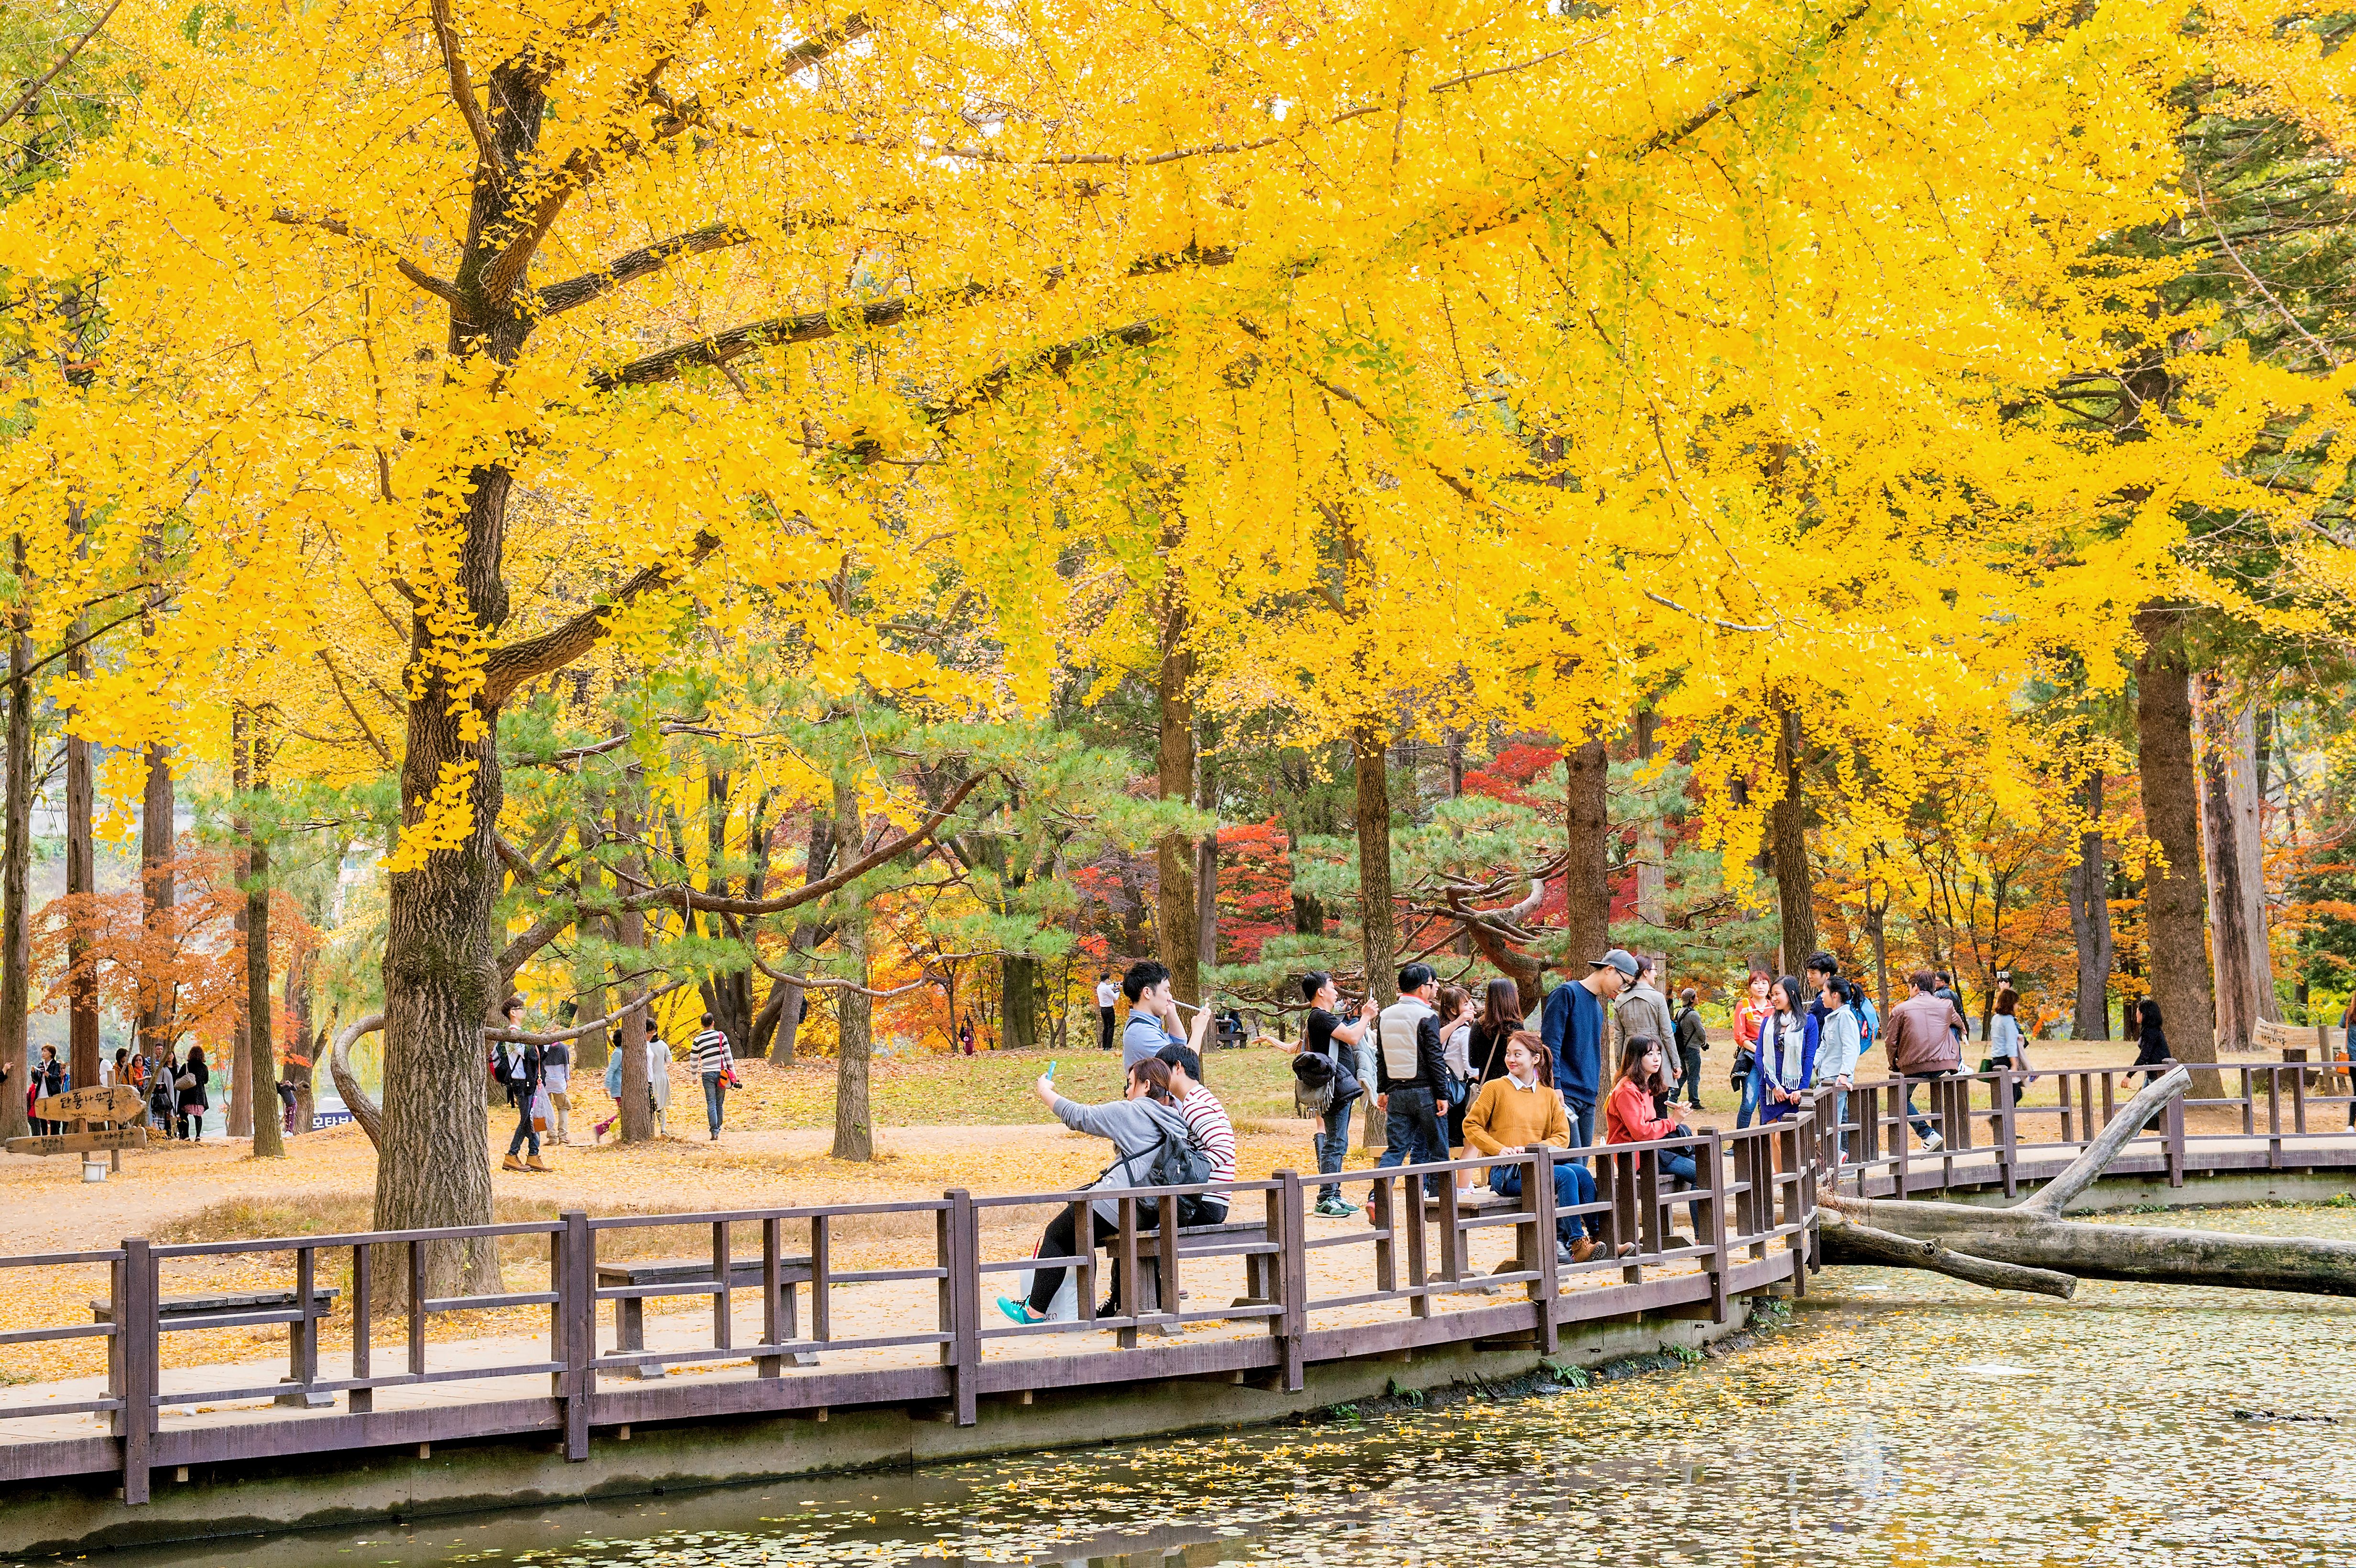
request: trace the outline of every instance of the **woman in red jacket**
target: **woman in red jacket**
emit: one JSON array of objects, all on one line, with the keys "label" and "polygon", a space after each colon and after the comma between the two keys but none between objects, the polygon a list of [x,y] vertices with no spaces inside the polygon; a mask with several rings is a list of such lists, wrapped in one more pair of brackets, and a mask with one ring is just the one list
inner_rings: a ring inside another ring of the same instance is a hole
[{"label": "woman in red jacket", "polygon": [[[1615,1081],[1608,1097],[1605,1109],[1607,1144],[1651,1142],[1687,1135],[1690,1130],[1672,1118],[1655,1115],[1655,1096],[1662,1093],[1662,1044],[1645,1036],[1633,1036],[1626,1042]],[[1663,1174],[1691,1184],[1697,1179],[1697,1164],[1690,1151],[1657,1151]]]}]

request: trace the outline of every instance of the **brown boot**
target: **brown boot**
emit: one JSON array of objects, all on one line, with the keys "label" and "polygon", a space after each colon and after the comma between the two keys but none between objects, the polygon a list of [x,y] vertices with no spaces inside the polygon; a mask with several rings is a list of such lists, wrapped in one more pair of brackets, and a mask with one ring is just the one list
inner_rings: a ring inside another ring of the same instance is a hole
[{"label": "brown boot", "polygon": [[1581,1235],[1572,1245],[1571,1257],[1573,1264],[1581,1264],[1591,1258],[1596,1250],[1596,1243],[1591,1239]]},{"label": "brown boot", "polygon": [[529,1170],[545,1172],[551,1169],[539,1155],[535,1154],[529,1157],[523,1168]]},{"label": "brown boot", "polygon": [[517,1155],[510,1153],[504,1157],[501,1168],[507,1170],[523,1171],[526,1168]]}]

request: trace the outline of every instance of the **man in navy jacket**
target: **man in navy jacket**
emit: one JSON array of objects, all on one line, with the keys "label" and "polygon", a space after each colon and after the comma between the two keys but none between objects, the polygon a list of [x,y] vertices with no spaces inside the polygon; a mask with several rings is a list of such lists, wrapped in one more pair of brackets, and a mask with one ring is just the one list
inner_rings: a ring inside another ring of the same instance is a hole
[{"label": "man in navy jacket", "polygon": [[1546,997],[1542,1011],[1542,1039],[1555,1063],[1555,1086],[1563,1095],[1577,1147],[1590,1147],[1593,1141],[1593,1115],[1604,1071],[1601,1047],[1609,1032],[1609,1007],[1641,972],[1637,960],[1626,951],[1613,947],[1600,960],[1590,961],[1589,976],[1576,982],[1558,987]]}]

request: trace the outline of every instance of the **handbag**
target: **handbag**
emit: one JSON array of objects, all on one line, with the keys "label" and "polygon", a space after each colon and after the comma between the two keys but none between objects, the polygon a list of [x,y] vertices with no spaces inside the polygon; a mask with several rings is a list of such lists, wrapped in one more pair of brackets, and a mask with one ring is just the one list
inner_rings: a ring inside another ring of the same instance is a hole
[{"label": "handbag", "polygon": [[192,1073],[183,1072],[174,1081],[175,1087],[180,1090],[187,1090],[197,1087],[196,1079]]},{"label": "handbag", "polygon": [[531,1118],[535,1130],[545,1132],[551,1130],[553,1121],[553,1109],[545,1088],[541,1088],[534,1093],[530,1106]]}]

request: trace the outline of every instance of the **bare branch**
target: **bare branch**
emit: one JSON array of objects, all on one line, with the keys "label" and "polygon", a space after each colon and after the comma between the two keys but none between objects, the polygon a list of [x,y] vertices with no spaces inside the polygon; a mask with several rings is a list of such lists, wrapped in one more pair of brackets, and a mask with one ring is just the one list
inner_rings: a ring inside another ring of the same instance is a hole
[{"label": "bare branch", "polygon": [[388,255],[403,277],[426,292],[454,306],[464,304],[455,285],[429,272],[405,256],[391,243],[357,229],[341,218],[332,215],[305,215],[283,207],[271,211],[270,221],[291,227],[314,228],[354,240]]},{"label": "bare branch", "polygon": [[66,69],[105,26],[123,0],[112,0],[106,9],[88,30],[70,45],[52,66],[27,87],[17,101],[4,113],[0,113],[0,124],[13,120],[32,107],[51,80]]},{"label": "bare branch", "polygon": [[631,1014],[643,1011],[652,1001],[696,982],[693,975],[674,981],[638,997],[603,1018],[556,1033],[536,1034],[494,1027],[485,1027],[481,1036],[487,1040],[545,1046],[570,1041],[616,1023]]},{"label": "bare branch", "polygon": [[[854,13],[835,27],[819,31],[799,44],[767,60],[758,70],[728,85],[737,89],[774,76],[788,79],[831,56],[836,50],[873,32],[873,24],[863,14]],[[656,140],[669,139],[691,127],[706,124],[706,112],[699,97],[674,106],[652,126]]]}]

